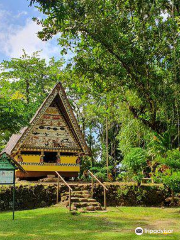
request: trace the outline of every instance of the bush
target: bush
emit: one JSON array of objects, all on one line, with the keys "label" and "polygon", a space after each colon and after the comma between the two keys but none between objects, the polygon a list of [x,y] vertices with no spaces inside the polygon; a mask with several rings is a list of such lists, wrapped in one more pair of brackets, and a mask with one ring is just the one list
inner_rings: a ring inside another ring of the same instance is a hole
[{"label": "bush", "polygon": [[125,156],[122,162],[122,164],[125,168],[129,174],[133,174],[133,178],[138,184],[139,185],[143,176],[142,171],[147,165],[147,160],[146,162],[147,155],[145,150],[141,148],[132,148],[129,153]]},{"label": "bush", "polygon": [[180,193],[180,172],[175,172],[170,176],[165,176],[163,179],[164,185],[169,188],[176,193]]},{"label": "bush", "polygon": [[164,160],[164,164],[168,166],[173,169],[177,170],[180,169],[180,151],[176,149],[171,150],[167,151],[167,155],[165,159]]},{"label": "bush", "polygon": [[147,155],[145,150],[141,148],[132,148],[129,153],[125,156],[122,162],[122,164],[127,168],[125,169],[130,169],[134,171],[132,172],[138,172],[143,170],[143,169],[147,164],[146,159]]}]

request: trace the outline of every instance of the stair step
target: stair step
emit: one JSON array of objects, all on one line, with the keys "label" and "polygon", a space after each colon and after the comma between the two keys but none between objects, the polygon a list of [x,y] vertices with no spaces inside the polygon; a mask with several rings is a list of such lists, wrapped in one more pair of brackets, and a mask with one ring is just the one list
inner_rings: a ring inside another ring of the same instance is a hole
[{"label": "stair step", "polygon": [[[85,190],[81,191],[72,191],[71,194],[89,194],[89,191]],[[62,196],[67,195],[69,195],[69,192],[66,192],[62,193]]]},{"label": "stair step", "polygon": [[[73,186],[73,190],[71,193],[71,209],[76,211],[79,210],[83,212],[89,211],[93,211],[102,210],[101,204],[94,199],[92,197],[89,191],[87,190],[79,190],[81,189],[77,186],[75,185]],[[69,207],[69,192],[65,192],[61,194],[61,203],[67,207]]]},{"label": "stair step", "polygon": [[86,207],[87,212],[88,211],[91,211],[102,210],[102,207],[100,206],[90,206]]},{"label": "stair step", "polygon": [[[86,198],[90,198],[92,196],[89,194],[71,194],[71,197],[82,198],[82,197]],[[69,195],[62,195],[61,199],[62,198],[69,198]]]},{"label": "stair step", "polygon": [[[72,206],[77,208],[91,206],[97,207],[95,206],[100,207],[101,206],[100,203],[96,202],[73,202],[72,200]],[[65,201],[65,202],[62,203],[67,207],[69,206],[69,201]]]},{"label": "stair step", "polygon": [[[95,199],[87,198],[82,198],[84,197],[79,198],[75,197],[71,197],[71,201],[74,202],[96,202],[96,200]],[[69,199],[70,198],[66,199],[69,200]]]},{"label": "stair step", "polygon": [[101,205],[97,202],[91,202],[93,203],[85,202],[74,202],[72,205],[79,208],[80,207],[85,207],[92,206],[96,207],[97,205],[97,207]]},{"label": "stair step", "polygon": [[68,196],[62,196],[61,198],[61,202],[62,201],[68,200]]}]

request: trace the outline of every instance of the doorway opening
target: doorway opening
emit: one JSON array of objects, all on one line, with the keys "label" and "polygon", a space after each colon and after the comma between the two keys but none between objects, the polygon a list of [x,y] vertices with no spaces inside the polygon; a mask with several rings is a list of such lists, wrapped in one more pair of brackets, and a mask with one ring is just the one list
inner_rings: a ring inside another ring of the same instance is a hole
[{"label": "doorway opening", "polygon": [[45,155],[44,158],[44,162],[47,163],[56,163],[57,161],[57,156],[56,158],[57,153],[55,152],[45,152],[44,155]]}]

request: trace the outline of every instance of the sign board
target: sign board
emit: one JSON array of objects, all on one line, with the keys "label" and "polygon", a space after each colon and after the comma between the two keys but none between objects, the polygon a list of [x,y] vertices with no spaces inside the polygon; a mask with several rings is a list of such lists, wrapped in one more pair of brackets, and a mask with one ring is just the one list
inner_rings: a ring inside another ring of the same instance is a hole
[{"label": "sign board", "polygon": [[12,170],[13,171],[7,170],[0,170],[0,184],[14,184],[14,171]]},{"label": "sign board", "polygon": [[17,169],[21,169],[19,170],[24,171],[24,169],[8,154],[4,152],[5,153],[0,154],[0,185],[5,185],[9,184],[13,185],[13,219],[14,221],[15,209],[15,170]]}]

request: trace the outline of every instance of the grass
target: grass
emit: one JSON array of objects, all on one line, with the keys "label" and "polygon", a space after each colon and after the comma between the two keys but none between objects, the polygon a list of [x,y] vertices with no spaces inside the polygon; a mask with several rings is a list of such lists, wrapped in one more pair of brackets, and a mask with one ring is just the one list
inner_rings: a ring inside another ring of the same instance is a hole
[{"label": "grass", "polygon": [[[12,212],[6,212],[0,213],[0,240],[76,240],[118,240],[120,239],[127,240],[142,239],[140,240],[156,239],[160,240],[171,239],[180,240],[180,208],[156,208],[134,207],[114,207],[108,208],[108,212],[84,213],[73,215],[66,209],[62,207],[50,207],[46,208],[23,211],[19,211],[15,213],[15,220],[12,221]],[[135,227],[140,227],[150,229],[167,229],[165,230],[173,229],[173,234],[144,234],[139,236],[134,233]]]}]

